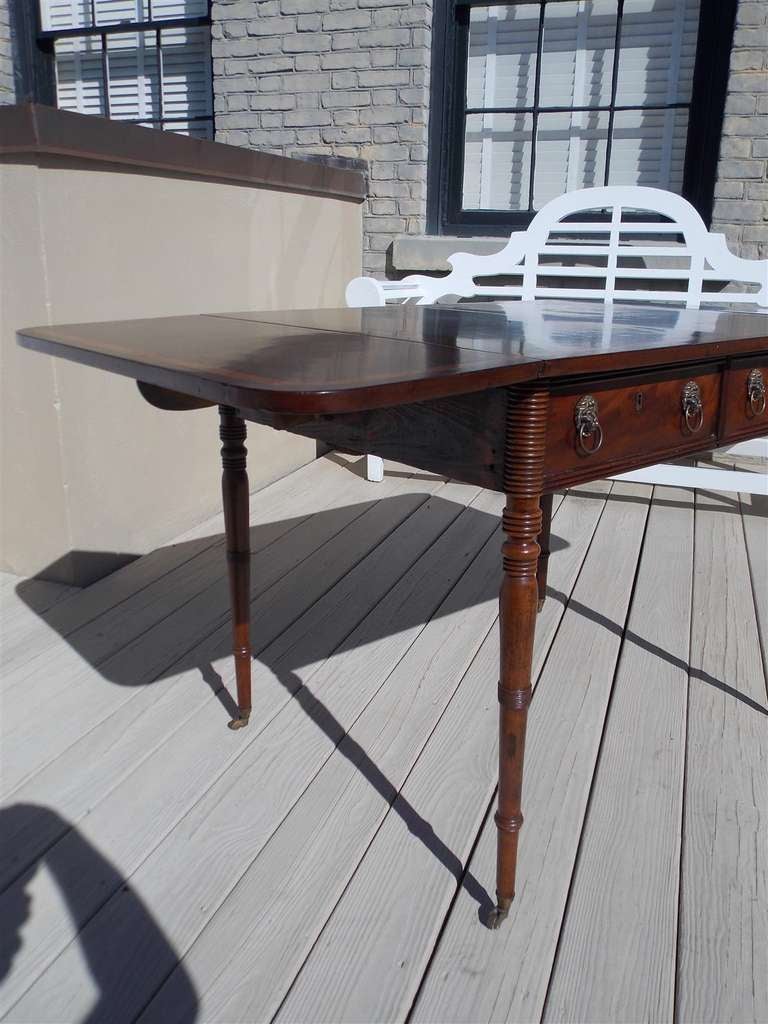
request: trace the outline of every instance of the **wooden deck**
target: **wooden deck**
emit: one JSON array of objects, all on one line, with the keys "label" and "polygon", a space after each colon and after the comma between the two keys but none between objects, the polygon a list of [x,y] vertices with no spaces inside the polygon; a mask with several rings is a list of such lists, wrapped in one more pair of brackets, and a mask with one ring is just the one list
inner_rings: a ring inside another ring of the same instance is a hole
[{"label": "wooden deck", "polygon": [[248,730],[227,731],[232,686],[221,520],[217,518],[83,591],[6,577],[0,586],[3,610],[0,1015],[12,1022],[328,1021],[763,1022],[768,1021],[768,907],[766,653],[768,646],[768,510],[766,500],[608,482],[576,489],[556,499],[548,600],[539,619],[527,756],[517,898],[507,923],[495,933],[480,924],[493,888],[500,496],[390,465],[383,485],[361,480],[353,460],[330,455],[264,490],[252,500],[254,709]]}]

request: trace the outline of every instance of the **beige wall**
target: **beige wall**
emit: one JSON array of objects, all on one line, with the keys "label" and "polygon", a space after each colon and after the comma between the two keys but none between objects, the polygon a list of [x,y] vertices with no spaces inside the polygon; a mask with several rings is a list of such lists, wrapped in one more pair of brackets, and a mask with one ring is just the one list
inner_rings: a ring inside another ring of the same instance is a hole
[{"label": "beige wall", "polygon": [[[49,578],[83,584],[108,572],[127,556],[145,553],[219,509],[218,423],[215,410],[179,413],[157,411],[144,402],[132,381],[21,349],[14,335],[20,326],[224,310],[341,305],[345,283],[361,271],[361,207],[349,201],[119,169],[102,164],[51,158],[38,165],[8,158],[0,166],[0,304],[2,415],[0,482],[2,489],[2,551],[0,569],[27,576],[43,572]],[[252,425],[249,429],[249,473],[253,490],[315,457],[314,442]]]}]

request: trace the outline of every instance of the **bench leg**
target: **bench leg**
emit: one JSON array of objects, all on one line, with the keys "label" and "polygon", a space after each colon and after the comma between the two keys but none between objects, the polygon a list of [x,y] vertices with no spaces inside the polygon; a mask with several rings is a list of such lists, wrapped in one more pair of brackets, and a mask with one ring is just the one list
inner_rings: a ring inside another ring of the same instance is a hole
[{"label": "bench leg", "polygon": [[232,730],[248,725],[251,709],[250,587],[249,500],[248,478],[246,468],[246,424],[232,407],[219,406],[222,470],[222,493],[232,620],[233,650],[236,674],[238,714],[228,725]]},{"label": "bench leg", "polygon": [[521,798],[527,713],[531,695],[531,674],[538,595],[536,578],[539,549],[537,539],[542,527],[541,498],[546,434],[547,392],[510,388],[509,392],[504,480],[507,502],[503,517],[503,575],[500,594],[499,771],[498,808],[495,817],[497,829],[497,905],[488,918],[488,926],[496,929],[506,917],[514,896],[519,831],[522,825]]},{"label": "bench leg", "polygon": [[383,461],[380,457],[372,455],[364,455],[364,475],[367,480],[373,482],[382,482],[384,475],[384,466]]},{"label": "bench leg", "polygon": [[537,576],[538,602],[538,611],[542,610],[546,597],[547,574],[550,551],[550,542],[553,493],[548,493],[541,498],[542,526],[538,539],[540,553],[538,557]]}]

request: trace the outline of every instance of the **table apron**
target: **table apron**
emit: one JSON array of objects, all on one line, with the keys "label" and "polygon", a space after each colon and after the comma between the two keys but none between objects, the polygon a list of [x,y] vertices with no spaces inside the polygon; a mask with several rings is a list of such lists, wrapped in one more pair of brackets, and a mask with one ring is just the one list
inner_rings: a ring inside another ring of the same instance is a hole
[{"label": "table apron", "polygon": [[[522,388],[501,388],[352,413],[297,415],[240,409],[246,419],[323,442],[333,449],[354,454],[373,454],[463,482],[504,492],[503,464],[507,406],[526,387],[547,390],[550,394],[544,486],[546,492],[684,457],[702,454],[737,440],[768,435],[768,414],[755,399],[750,407],[747,388],[758,370],[768,383],[768,356],[762,352],[751,358],[646,369],[630,373],[594,376],[571,380],[536,381]],[[577,403],[588,397],[594,399],[602,435],[600,451],[592,453],[578,442]],[[693,404],[685,417],[685,395],[700,403],[700,413]]]}]

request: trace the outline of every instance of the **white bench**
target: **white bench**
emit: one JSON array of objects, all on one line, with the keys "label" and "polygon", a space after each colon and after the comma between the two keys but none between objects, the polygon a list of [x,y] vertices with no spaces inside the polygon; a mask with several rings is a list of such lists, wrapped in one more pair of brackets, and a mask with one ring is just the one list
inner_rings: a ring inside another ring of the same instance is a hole
[{"label": "white bench", "polygon": [[[536,214],[526,231],[514,232],[499,253],[481,256],[458,252],[447,259],[452,271],[441,278],[415,274],[400,281],[383,281],[365,277],[352,279],[345,292],[348,307],[380,306],[390,301],[424,304],[476,297],[502,299],[570,298],[599,300],[605,304],[606,339],[610,338],[611,305],[616,301],[672,303],[695,309],[708,305],[743,303],[768,309],[768,260],[745,260],[730,253],[723,234],[709,233],[696,210],[682,197],[656,188],[608,187],[572,191],[550,202]],[[617,477],[647,483],[768,494],[768,475],[672,465],[656,466]],[[730,453],[768,457],[768,438],[733,446]],[[377,456],[366,456],[365,476],[370,480],[383,479],[383,463]],[[739,284],[739,290],[705,290],[705,285]],[[484,283],[486,278],[508,279],[510,284]],[[594,280],[595,287],[585,287],[586,280]]]}]

